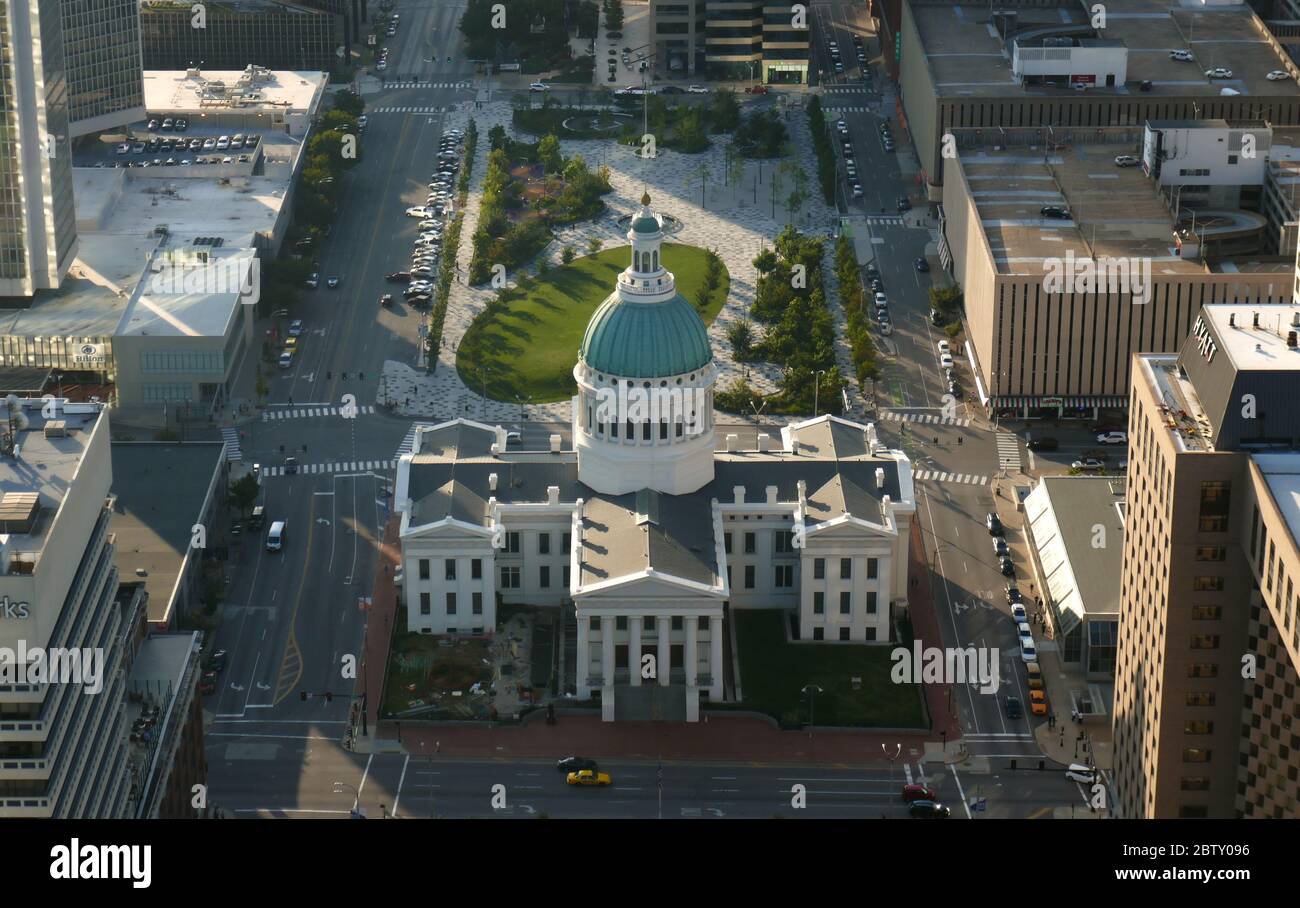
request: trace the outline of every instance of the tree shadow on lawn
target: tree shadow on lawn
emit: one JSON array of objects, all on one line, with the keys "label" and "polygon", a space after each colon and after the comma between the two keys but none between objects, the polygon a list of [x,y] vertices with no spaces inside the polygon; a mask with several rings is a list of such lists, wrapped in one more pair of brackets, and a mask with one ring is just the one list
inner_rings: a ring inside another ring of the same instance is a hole
[{"label": "tree shadow on lawn", "polygon": [[[523,341],[532,342],[532,333],[523,327],[504,321],[499,320],[495,326],[498,332],[511,335]],[[503,343],[508,343],[505,338],[501,338]]]}]

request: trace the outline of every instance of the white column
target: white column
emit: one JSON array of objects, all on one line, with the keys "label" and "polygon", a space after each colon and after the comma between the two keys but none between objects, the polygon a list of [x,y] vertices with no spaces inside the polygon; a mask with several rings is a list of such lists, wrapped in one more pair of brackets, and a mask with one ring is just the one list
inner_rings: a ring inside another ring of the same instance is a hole
[{"label": "white column", "polygon": [[614,641],[616,620],[615,616],[602,616],[601,620],[602,650],[602,674],[604,687],[609,688],[614,684],[615,672],[615,645]]},{"label": "white column", "polygon": [[697,639],[699,623],[699,616],[689,615],[684,618],[685,638],[684,656],[685,664],[686,683],[689,688],[697,684],[697,664],[698,660],[697,645]]},{"label": "white column", "polygon": [[710,698],[713,703],[721,702],[723,698],[723,621],[722,614],[710,616],[710,671],[712,682],[710,689]]},{"label": "white column", "polygon": [[629,662],[630,682],[632,686],[640,686],[641,682],[640,668],[641,654],[641,640],[643,616],[639,615],[629,615],[628,619],[629,625]]},{"label": "white column", "polygon": [[670,656],[670,642],[671,616],[657,616],[657,664],[656,668],[658,681],[661,686],[667,686],[670,682],[671,661]]},{"label": "white column", "polygon": [[579,611],[577,617],[577,654],[576,677],[576,694],[578,698],[584,700],[590,698],[589,675],[590,658],[589,653],[589,634],[590,618]]}]

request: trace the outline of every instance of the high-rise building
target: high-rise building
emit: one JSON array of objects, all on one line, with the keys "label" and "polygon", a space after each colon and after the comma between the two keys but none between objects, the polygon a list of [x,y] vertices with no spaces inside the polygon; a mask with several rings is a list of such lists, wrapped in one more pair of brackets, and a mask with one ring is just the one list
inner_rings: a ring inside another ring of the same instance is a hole
[{"label": "high-rise building", "polygon": [[60,0],[65,60],[69,86],[69,115],[73,137],[123,126],[144,117],[139,0]]},{"label": "high-rise building", "polygon": [[[132,814],[124,689],[133,632],[142,617],[141,597],[119,587],[110,522],[111,460],[108,417],[98,405],[67,405],[43,415],[41,399],[15,407],[0,401],[0,648],[4,664],[0,666],[0,817],[75,818],[121,818]],[[80,667],[70,673],[34,674],[41,663],[50,672],[56,651],[62,666],[77,652]]]},{"label": "high-rise building", "polygon": [[1134,357],[1129,426],[1129,457],[1120,623],[1114,702],[1114,780],[1117,815],[1125,818],[1300,817],[1300,543],[1300,345],[1300,306],[1205,305],[1179,354],[1142,354]]},{"label": "high-rise building", "polygon": [[56,0],[31,0],[0,7],[0,43],[5,57],[0,65],[0,216],[0,296],[32,296],[36,290],[57,287],[77,252],[69,122],[69,86],[65,60],[60,3]]},{"label": "high-rise building", "polygon": [[809,56],[809,26],[791,6],[757,0],[651,0],[652,47],[657,57],[657,68],[671,72],[686,71],[693,75],[706,68],[711,78],[750,79],[770,83],[806,84]]}]

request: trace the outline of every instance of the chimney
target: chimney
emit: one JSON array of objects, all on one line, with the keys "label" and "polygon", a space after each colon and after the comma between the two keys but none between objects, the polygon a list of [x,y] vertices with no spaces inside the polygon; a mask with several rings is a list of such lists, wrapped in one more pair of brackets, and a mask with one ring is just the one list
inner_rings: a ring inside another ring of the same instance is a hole
[{"label": "chimney", "polygon": [[1292,315],[1291,323],[1291,327],[1296,328],[1300,328],[1300,311],[1294,311]]},{"label": "chimney", "polygon": [[562,437],[558,434],[553,434],[549,436],[550,444],[550,451],[553,453],[561,453]]},{"label": "chimney", "polygon": [[489,474],[488,482],[489,482],[489,491],[496,491],[498,487],[498,474],[494,472]]},{"label": "chimney", "polygon": [[728,434],[726,437],[726,452],[736,452],[738,445],[738,435],[734,434]]},{"label": "chimney", "polygon": [[549,505],[555,505],[559,504],[560,496],[560,487],[552,485],[547,487],[548,501]]},{"label": "chimney", "polygon": [[733,486],[734,502],[736,504],[743,504],[745,500],[745,486]]},{"label": "chimney", "polygon": [[874,472],[876,487],[878,489],[883,489],[885,485],[885,472],[883,468],[877,467]]},{"label": "chimney", "polygon": [[765,488],[766,496],[766,500],[767,504],[774,505],[778,503],[778,486],[770,485]]},{"label": "chimney", "polygon": [[1260,328],[1259,319],[1259,312],[1252,312],[1252,327],[1256,329]]},{"label": "chimney", "polygon": [[802,500],[806,497],[806,481],[800,478],[797,482],[798,497]]},{"label": "chimney", "polygon": [[757,438],[757,450],[760,452],[765,452],[769,450],[771,438],[767,433],[760,433]]},{"label": "chimney", "polygon": [[1235,320],[1235,313],[1229,313],[1229,327],[1236,327]]},{"label": "chimney", "polygon": [[500,452],[497,442],[493,441],[490,446],[490,452],[492,456],[497,456]]}]

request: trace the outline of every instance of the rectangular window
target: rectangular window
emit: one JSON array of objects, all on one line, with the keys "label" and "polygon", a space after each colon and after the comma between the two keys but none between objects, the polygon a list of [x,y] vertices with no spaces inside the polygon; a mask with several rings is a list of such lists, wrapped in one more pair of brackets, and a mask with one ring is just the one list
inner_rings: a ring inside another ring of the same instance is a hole
[{"label": "rectangular window", "polygon": [[851,593],[848,591],[841,591],[840,596],[839,611],[841,615],[847,615],[851,613]]},{"label": "rectangular window", "polygon": [[645,616],[643,619],[643,632],[648,633],[654,633],[656,630],[656,618],[653,616]]},{"label": "rectangular window", "polygon": [[452,592],[448,592],[446,595],[446,615],[451,616],[456,614],[457,602],[456,593]]},{"label": "rectangular window", "polygon": [[1191,735],[1208,735],[1213,733],[1213,722],[1206,720],[1187,720],[1184,724],[1184,733]]},{"label": "rectangular window", "polygon": [[544,589],[550,588],[550,566],[541,566],[539,569],[539,586]]},{"label": "rectangular window", "polygon": [[1183,750],[1183,763],[1206,763],[1210,762],[1212,753],[1209,749],[1188,748]]},{"label": "rectangular window", "polygon": [[839,631],[839,640],[842,642],[846,642],[850,641],[850,628],[846,627],[841,627]]},{"label": "rectangular window", "polygon": [[868,591],[867,596],[867,614],[873,615],[877,613],[877,591]]},{"label": "rectangular window", "polygon": [[876,579],[878,576],[878,558],[868,558],[867,563],[867,579]]},{"label": "rectangular window", "polygon": [[673,616],[671,619],[671,624],[670,626],[672,631],[681,631],[683,628],[683,616]]},{"label": "rectangular window", "polygon": [[562,542],[563,552],[566,554],[570,553],[572,547],[571,542],[572,532],[566,532],[562,534]]},{"label": "rectangular window", "polygon": [[520,585],[520,569],[517,565],[508,567],[504,566],[501,569],[501,587],[504,589],[518,589]]},{"label": "rectangular window", "polygon": [[427,615],[431,614],[431,594],[427,592],[420,592],[420,615]]},{"label": "rectangular window", "polygon": [[1194,663],[1188,666],[1188,678],[1216,678],[1218,674],[1218,668],[1217,664]]},{"label": "rectangular window", "polygon": [[777,565],[774,567],[775,577],[774,583],[777,588],[788,588],[793,586],[793,565]]},{"label": "rectangular window", "polygon": [[627,622],[628,620],[626,616],[616,616],[615,629],[618,631],[627,631]]},{"label": "rectangular window", "polygon": [[725,553],[730,554],[732,553],[732,534],[729,532],[724,533],[724,549]]},{"label": "rectangular window", "polygon": [[1224,588],[1224,578],[1221,576],[1196,576],[1194,579],[1194,591],[1201,592],[1221,592]]},{"label": "rectangular window", "polygon": [[1204,532],[1226,532],[1230,506],[1230,484],[1222,481],[1202,481],[1201,486],[1199,520],[1199,531]]},{"label": "rectangular window", "polygon": [[816,591],[813,595],[813,611],[814,615],[824,615],[824,593],[820,591]]},{"label": "rectangular window", "polygon": [[1180,780],[1180,788],[1184,791],[1207,791],[1210,787],[1210,780],[1206,777],[1190,777]]},{"label": "rectangular window", "polygon": [[430,580],[430,559],[419,559],[418,563],[419,579],[422,580]]},{"label": "rectangular window", "polygon": [[521,551],[520,533],[516,531],[512,532],[507,532],[506,537],[506,553],[517,554]]},{"label": "rectangular window", "polygon": [[456,580],[456,565],[457,563],[455,559],[445,559],[445,580]]},{"label": "rectangular window", "polygon": [[1186,705],[1189,707],[1213,707],[1215,704],[1215,694],[1211,692],[1190,692],[1186,694]]},{"label": "rectangular window", "polygon": [[1200,546],[1196,548],[1195,561],[1202,561],[1221,562],[1226,559],[1226,546]]},{"label": "rectangular window", "polygon": [[753,589],[755,585],[755,565],[745,565],[745,576],[744,585],[746,589]]},{"label": "rectangular window", "polygon": [[794,551],[793,542],[793,532],[781,530],[776,532],[775,539],[776,552],[779,554],[787,554]]},{"label": "rectangular window", "polygon": [[1219,648],[1220,638],[1218,635],[1212,635],[1205,634],[1201,635],[1192,635],[1190,647],[1193,649],[1211,650]]},{"label": "rectangular window", "polygon": [[471,578],[477,580],[482,578],[482,559],[472,559],[471,566]]},{"label": "rectangular window", "polygon": [[483,610],[483,594],[480,592],[472,592],[472,613],[475,615],[481,615]]},{"label": "rectangular window", "polygon": [[824,579],[825,575],[825,558],[814,558],[814,579]]},{"label": "rectangular window", "polygon": [[824,641],[824,628],[820,627],[813,627],[813,641]]},{"label": "rectangular window", "polygon": [[756,534],[752,532],[746,532],[744,535],[744,552],[747,554],[751,554],[756,552]]},{"label": "rectangular window", "polygon": [[852,558],[840,558],[840,579],[850,579],[852,575]]},{"label": "rectangular window", "polygon": [[1195,620],[1219,620],[1222,616],[1222,606],[1201,605],[1192,607],[1192,618]]},{"label": "rectangular window", "polygon": [[564,565],[562,571],[562,582],[565,589],[568,589],[570,586],[571,570],[569,565]]},{"label": "rectangular window", "polygon": [[539,555],[546,555],[550,554],[550,534],[545,532],[538,534],[538,551]]}]

